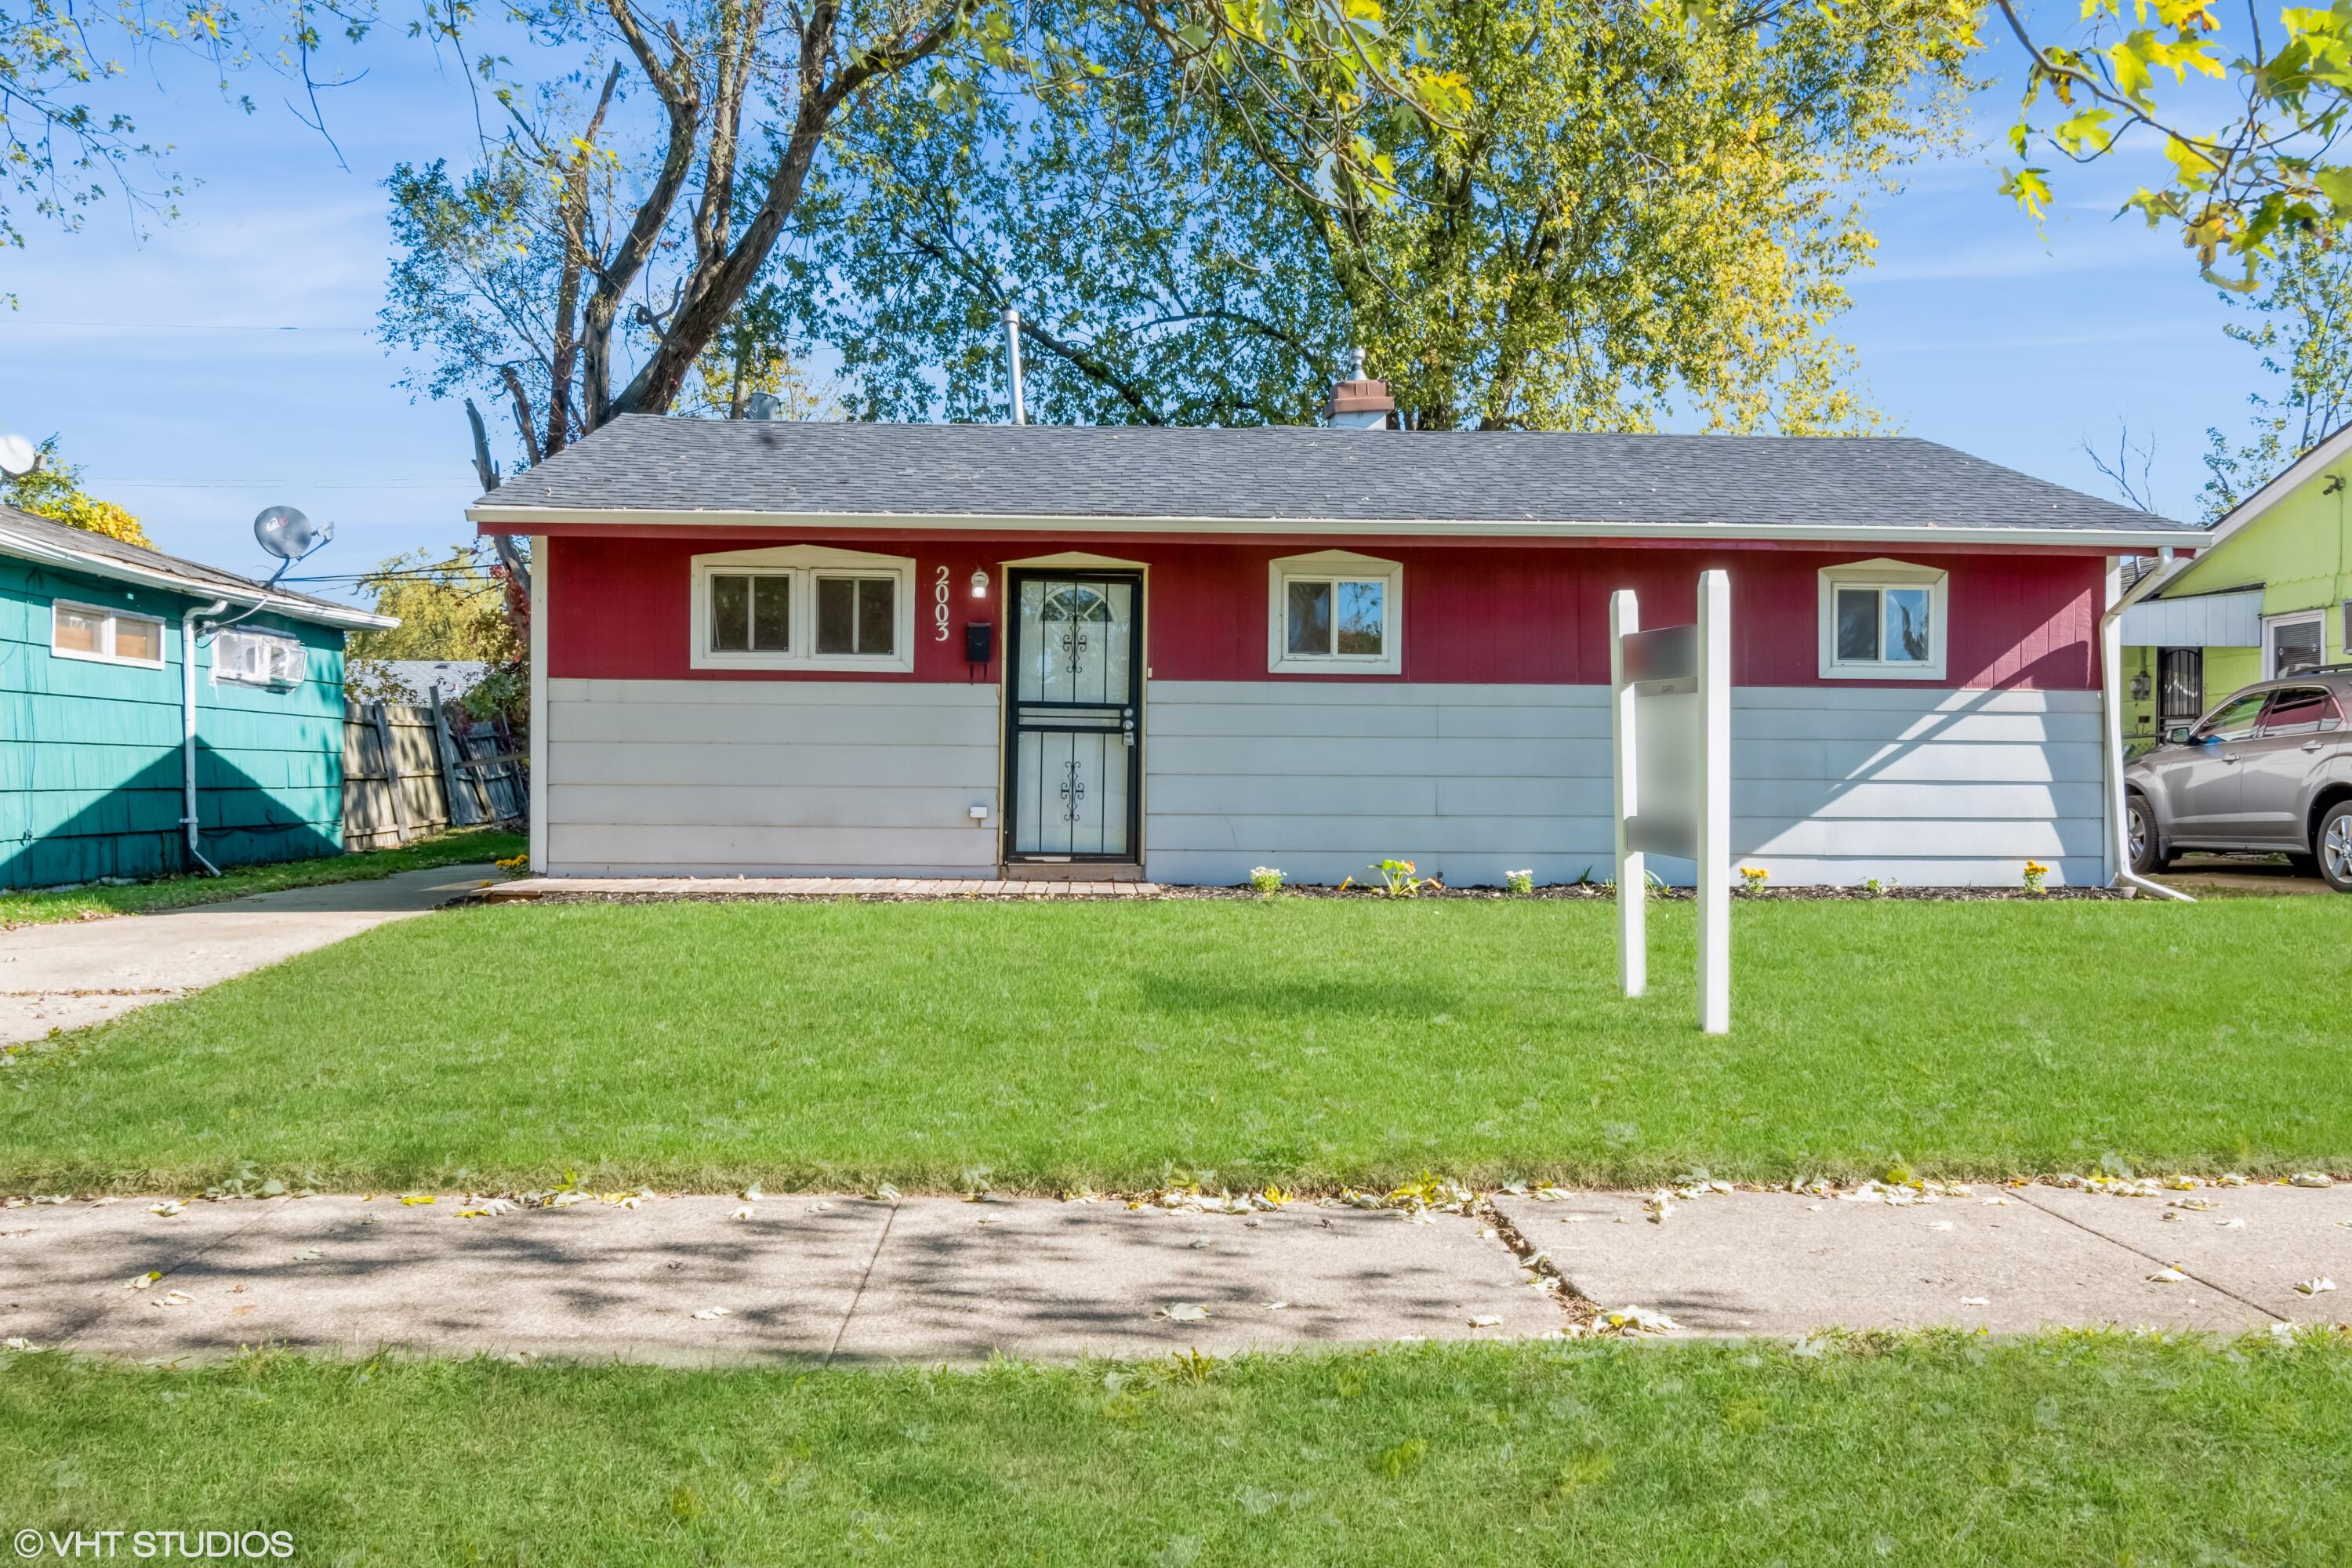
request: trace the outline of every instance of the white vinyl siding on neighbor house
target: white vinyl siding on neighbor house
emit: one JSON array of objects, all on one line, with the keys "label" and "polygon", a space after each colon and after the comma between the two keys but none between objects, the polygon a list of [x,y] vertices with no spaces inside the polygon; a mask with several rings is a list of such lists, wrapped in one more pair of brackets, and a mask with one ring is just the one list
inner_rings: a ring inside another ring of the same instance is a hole
[{"label": "white vinyl siding on neighbor house", "polygon": [[[1147,690],[1145,872],[1165,882],[1240,883],[1255,865],[1277,867],[1297,882],[1334,883],[1392,855],[1457,885],[1499,884],[1503,869],[1533,867],[1539,883],[1612,874],[1607,689],[1603,687],[1152,682]],[[1732,850],[1738,863],[1765,865],[1777,885],[1895,879],[1908,885],[2019,885],[2028,858],[2052,865],[2053,884],[2097,883],[2103,873],[2097,693],[1843,687],[1734,689]],[[1688,881],[1687,861],[1654,866],[1668,880]]]},{"label": "white vinyl siding on neighbor house", "polygon": [[[840,681],[553,680],[549,681],[546,870],[552,875],[805,875],[957,877],[992,876],[997,854],[998,706],[993,685]],[[983,822],[970,817],[973,805],[991,808]]]}]

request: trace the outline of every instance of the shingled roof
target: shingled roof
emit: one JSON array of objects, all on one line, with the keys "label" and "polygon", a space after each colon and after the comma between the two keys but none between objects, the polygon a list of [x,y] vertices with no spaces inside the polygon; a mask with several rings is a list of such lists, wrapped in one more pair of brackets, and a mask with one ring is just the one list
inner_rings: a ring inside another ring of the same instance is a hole
[{"label": "shingled roof", "polygon": [[266,584],[193,561],[117,540],[9,507],[0,505],[0,553],[46,561],[104,577],[121,578],[212,595],[247,605],[266,595],[272,611],[299,619],[347,627],[397,626],[397,619]]},{"label": "shingled roof", "polygon": [[1229,429],[723,421],[630,415],[617,419],[476,502],[468,515],[488,527],[525,532],[533,521],[758,521],[766,519],[1006,521],[1034,527],[1062,521],[1234,528],[1311,523],[1484,533],[1611,531],[1837,536],[1841,531],[2038,531],[2196,538],[2200,530],[2069,489],[1927,441],[1906,437],[1805,437],[1459,431],[1407,433],[1282,427]]}]

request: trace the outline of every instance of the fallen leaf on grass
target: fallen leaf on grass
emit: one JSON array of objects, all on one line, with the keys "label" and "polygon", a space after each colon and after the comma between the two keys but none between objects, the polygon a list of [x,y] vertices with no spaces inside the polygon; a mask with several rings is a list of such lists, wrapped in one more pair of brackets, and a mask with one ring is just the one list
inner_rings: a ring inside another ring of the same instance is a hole
[{"label": "fallen leaf on grass", "polygon": [[2331,1278],[2322,1277],[2316,1279],[2296,1282],[2295,1289],[2303,1294],[2313,1295],[2336,1290],[2337,1287]]},{"label": "fallen leaf on grass", "polygon": [[730,1315],[730,1309],[723,1307],[710,1307],[694,1311],[691,1316],[698,1320],[714,1320]]},{"label": "fallen leaf on grass", "polygon": [[1208,1319],[1211,1315],[1205,1307],[1196,1303],[1176,1303],[1163,1308],[1158,1315],[1170,1321],[1183,1322],[1200,1321]]}]

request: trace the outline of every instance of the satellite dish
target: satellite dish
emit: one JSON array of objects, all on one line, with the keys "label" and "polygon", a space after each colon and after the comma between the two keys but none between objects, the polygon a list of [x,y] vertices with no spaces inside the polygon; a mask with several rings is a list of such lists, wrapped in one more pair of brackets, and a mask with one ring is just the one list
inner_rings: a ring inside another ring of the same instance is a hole
[{"label": "satellite dish", "polygon": [[288,561],[299,559],[332,538],[332,523],[314,525],[303,511],[293,507],[279,505],[266,508],[257,515],[254,525],[256,540],[266,552]]},{"label": "satellite dish", "polygon": [[11,479],[32,473],[37,465],[39,456],[38,449],[26,438],[18,434],[0,435],[0,474]]}]

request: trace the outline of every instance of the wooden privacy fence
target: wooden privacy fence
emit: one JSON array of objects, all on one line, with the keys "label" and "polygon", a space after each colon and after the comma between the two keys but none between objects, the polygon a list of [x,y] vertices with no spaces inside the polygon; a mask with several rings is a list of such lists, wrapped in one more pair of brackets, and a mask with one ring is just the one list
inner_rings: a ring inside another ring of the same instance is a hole
[{"label": "wooden privacy fence", "polygon": [[528,793],[524,762],[501,730],[477,726],[462,732],[438,705],[346,702],[343,731],[343,842],[346,851],[394,847],[436,830],[520,818],[527,813]]}]

